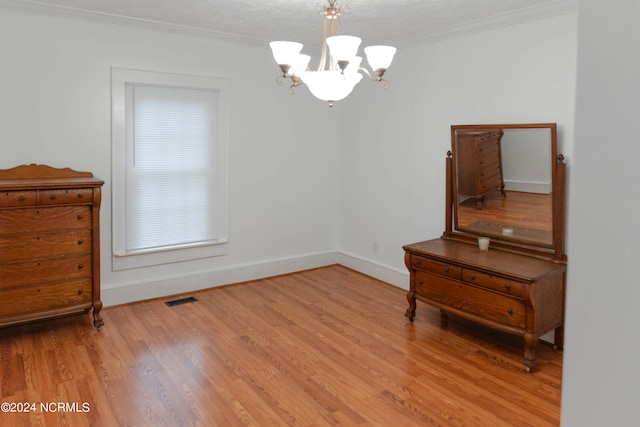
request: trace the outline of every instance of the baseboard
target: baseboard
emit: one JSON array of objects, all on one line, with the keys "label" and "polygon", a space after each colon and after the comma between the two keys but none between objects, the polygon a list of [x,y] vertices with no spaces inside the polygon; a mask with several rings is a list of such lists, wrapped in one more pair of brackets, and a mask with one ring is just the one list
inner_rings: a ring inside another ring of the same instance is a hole
[{"label": "baseboard", "polygon": [[408,273],[366,258],[345,252],[328,251],[319,253],[309,254],[286,258],[268,260],[256,263],[232,265],[221,268],[149,280],[116,284],[112,286],[104,286],[101,291],[101,296],[104,306],[109,306],[179,294],[231,284],[254,280],[321,267],[338,263],[354,270],[408,291],[409,285]]},{"label": "baseboard", "polygon": [[337,263],[344,266],[395,286],[405,290],[409,290],[409,275],[407,270],[399,270],[393,267],[369,259],[345,252],[339,251],[337,254]]},{"label": "baseboard", "polygon": [[308,254],[286,258],[266,260],[258,263],[232,265],[221,268],[174,276],[142,281],[122,283],[110,286],[103,286],[101,296],[104,306],[109,306],[179,294],[230,284],[248,281],[331,265],[337,263],[337,254],[334,250],[320,253]]},{"label": "baseboard", "polygon": [[522,192],[544,194],[550,194],[552,190],[552,185],[548,182],[542,182],[520,181],[511,181],[505,180],[505,191],[511,191]]}]

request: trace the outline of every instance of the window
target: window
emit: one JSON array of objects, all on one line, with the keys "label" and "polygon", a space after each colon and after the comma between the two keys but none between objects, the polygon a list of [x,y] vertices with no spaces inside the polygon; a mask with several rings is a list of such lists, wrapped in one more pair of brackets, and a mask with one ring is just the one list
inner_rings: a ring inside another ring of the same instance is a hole
[{"label": "window", "polygon": [[115,270],[222,255],[226,252],[226,153],[227,81],[213,78],[167,74],[114,68],[112,72],[113,132],[113,266]]}]

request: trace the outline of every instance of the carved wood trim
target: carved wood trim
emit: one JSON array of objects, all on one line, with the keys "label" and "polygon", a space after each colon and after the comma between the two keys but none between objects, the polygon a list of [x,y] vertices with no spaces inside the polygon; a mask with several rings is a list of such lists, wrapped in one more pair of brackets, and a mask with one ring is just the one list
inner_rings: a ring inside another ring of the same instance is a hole
[{"label": "carved wood trim", "polygon": [[55,168],[47,165],[37,164],[31,164],[27,165],[22,165],[4,170],[0,170],[0,179],[46,179],[82,177],[93,177],[93,173],[77,171],[70,168]]}]

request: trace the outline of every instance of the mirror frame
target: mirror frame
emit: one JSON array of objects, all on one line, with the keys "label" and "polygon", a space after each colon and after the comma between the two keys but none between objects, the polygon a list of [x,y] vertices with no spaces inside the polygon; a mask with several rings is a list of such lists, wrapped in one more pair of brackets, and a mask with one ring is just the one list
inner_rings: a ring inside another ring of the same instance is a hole
[{"label": "mirror frame", "polygon": [[557,154],[557,123],[529,123],[525,124],[485,124],[451,125],[451,150],[447,154],[446,166],[447,180],[446,207],[446,225],[442,238],[465,241],[469,243],[477,244],[477,238],[481,235],[471,231],[456,229],[458,210],[457,202],[458,198],[458,191],[456,167],[456,132],[460,130],[519,129],[550,129],[551,158],[549,160],[551,164],[552,210],[551,217],[552,241],[549,245],[537,244],[505,236],[496,237],[491,235],[491,247],[508,251],[522,253],[559,262],[566,262],[566,256],[564,252],[565,238],[565,191],[566,169],[563,156]]}]

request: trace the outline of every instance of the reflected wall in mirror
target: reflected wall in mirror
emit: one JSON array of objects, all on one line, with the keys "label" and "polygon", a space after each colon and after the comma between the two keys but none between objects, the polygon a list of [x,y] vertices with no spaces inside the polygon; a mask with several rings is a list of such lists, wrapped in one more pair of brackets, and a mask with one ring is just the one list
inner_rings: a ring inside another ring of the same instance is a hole
[{"label": "reflected wall in mirror", "polygon": [[556,123],[543,124],[473,125],[455,125],[451,126],[452,138],[453,167],[452,176],[454,231],[476,235],[486,236],[495,239],[546,248],[554,248],[554,178],[556,174]]}]

